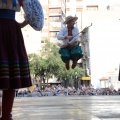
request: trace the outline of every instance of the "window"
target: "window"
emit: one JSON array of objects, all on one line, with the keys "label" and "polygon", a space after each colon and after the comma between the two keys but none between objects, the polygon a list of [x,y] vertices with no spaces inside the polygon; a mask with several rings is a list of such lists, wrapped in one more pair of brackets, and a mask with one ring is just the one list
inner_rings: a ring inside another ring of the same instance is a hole
[{"label": "window", "polygon": [[49,10],[49,14],[52,14],[56,13],[61,14],[61,8],[50,8]]},{"label": "window", "polygon": [[86,6],[86,10],[90,10],[97,11],[98,10],[98,6]]},{"label": "window", "polygon": [[56,37],[57,36],[57,32],[50,32],[50,37]]},{"label": "window", "polygon": [[84,0],[76,0],[76,2],[80,2]]},{"label": "window", "polygon": [[76,8],[76,10],[77,12],[82,11],[82,8]]},{"label": "window", "polygon": [[[53,0],[49,0],[49,6],[55,6],[53,5],[57,6],[61,6],[61,0],[54,0],[54,3]],[[43,0],[43,1],[44,1],[45,0]]]},{"label": "window", "polygon": [[41,43],[45,43],[45,41],[43,40],[41,40]]},{"label": "window", "polygon": [[49,17],[50,22],[60,22],[61,21],[61,17],[57,16],[53,17]]},{"label": "window", "polygon": [[58,27],[56,28],[61,28],[61,23],[59,22],[50,22],[49,26],[52,28],[56,27],[54,28]]},{"label": "window", "polygon": [[66,11],[70,11],[70,8],[66,8]]}]

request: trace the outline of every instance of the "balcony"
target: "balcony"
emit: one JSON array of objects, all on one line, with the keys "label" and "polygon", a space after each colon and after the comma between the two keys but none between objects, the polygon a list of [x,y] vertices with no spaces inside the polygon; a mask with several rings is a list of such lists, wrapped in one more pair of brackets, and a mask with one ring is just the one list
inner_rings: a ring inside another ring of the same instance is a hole
[{"label": "balcony", "polygon": [[56,8],[61,7],[61,0],[56,0],[52,1],[54,0],[49,0],[49,8]]},{"label": "balcony", "polygon": [[61,8],[61,3],[57,3],[53,4],[54,3],[50,4],[49,3],[49,8]]},{"label": "balcony", "polygon": [[49,31],[52,31],[50,32],[55,31],[60,31],[61,27],[50,27]]},{"label": "balcony", "polygon": [[52,8],[54,9],[49,9],[49,16],[61,16],[62,15],[62,11],[61,8]]},{"label": "balcony", "polygon": [[61,16],[63,14],[55,12],[54,13],[52,12],[48,14],[50,15],[48,16]]},{"label": "balcony", "polygon": [[58,19],[54,20],[50,20],[50,22],[60,22],[61,24],[61,20],[56,20]]}]

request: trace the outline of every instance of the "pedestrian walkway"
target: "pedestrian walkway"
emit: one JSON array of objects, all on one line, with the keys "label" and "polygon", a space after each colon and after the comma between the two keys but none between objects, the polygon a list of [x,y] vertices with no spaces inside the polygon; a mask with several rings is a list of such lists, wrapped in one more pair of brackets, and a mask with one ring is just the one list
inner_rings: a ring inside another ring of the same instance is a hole
[{"label": "pedestrian walkway", "polygon": [[25,97],[15,98],[15,101],[13,109],[13,116],[14,120],[120,120],[120,96],[51,96],[49,97],[45,96],[43,97]]}]

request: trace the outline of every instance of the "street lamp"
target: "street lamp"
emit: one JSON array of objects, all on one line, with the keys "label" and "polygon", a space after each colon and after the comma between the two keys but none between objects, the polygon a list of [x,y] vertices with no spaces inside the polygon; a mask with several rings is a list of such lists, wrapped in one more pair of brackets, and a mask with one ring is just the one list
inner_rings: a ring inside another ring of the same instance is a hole
[{"label": "street lamp", "polygon": [[38,83],[40,80],[40,70],[38,64],[39,63],[36,63],[35,70],[35,77],[34,84],[38,86],[39,86],[39,83]]},{"label": "street lamp", "polygon": [[43,89],[45,89],[45,88],[46,84],[45,86],[46,82],[46,75],[47,73],[45,69],[43,67],[41,71],[42,75],[41,73],[42,77],[43,83]]},{"label": "street lamp", "polygon": [[75,72],[75,81],[76,85],[75,83],[76,90],[78,87],[78,83],[77,74],[79,73]]}]

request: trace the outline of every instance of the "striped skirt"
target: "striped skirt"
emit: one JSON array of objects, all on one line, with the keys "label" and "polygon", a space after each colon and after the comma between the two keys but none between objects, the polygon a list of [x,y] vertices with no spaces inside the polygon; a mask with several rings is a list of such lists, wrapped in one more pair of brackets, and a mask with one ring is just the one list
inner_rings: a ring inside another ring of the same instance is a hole
[{"label": "striped skirt", "polygon": [[4,18],[0,18],[0,89],[17,89],[31,86],[31,80],[30,75],[29,64],[27,55],[26,51],[22,34],[19,24],[14,20],[16,19],[10,19],[6,18],[2,17]]}]

